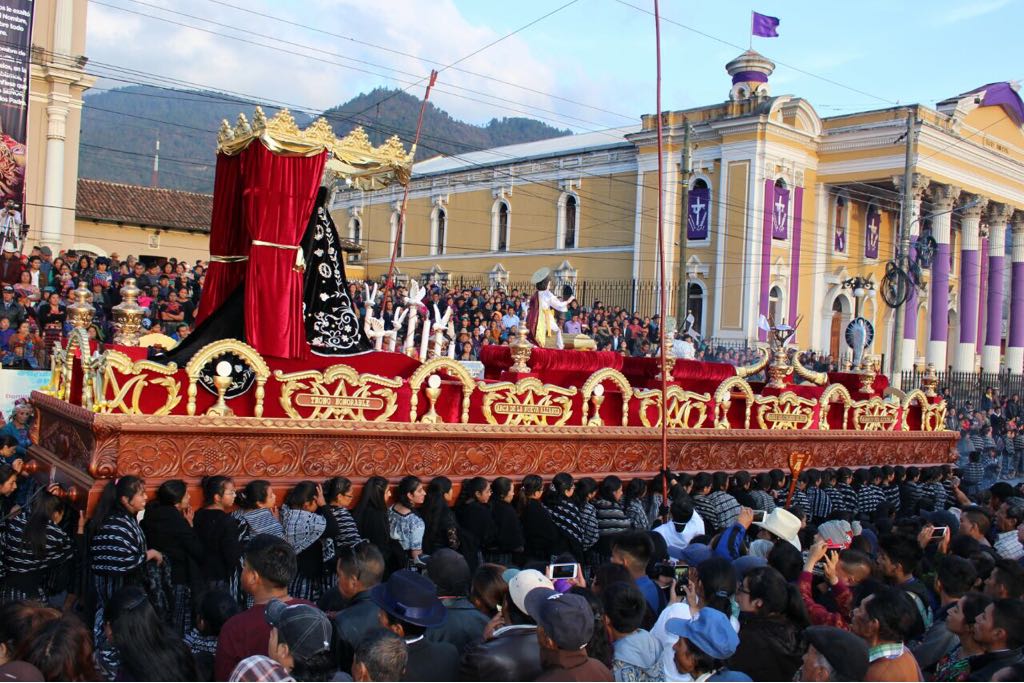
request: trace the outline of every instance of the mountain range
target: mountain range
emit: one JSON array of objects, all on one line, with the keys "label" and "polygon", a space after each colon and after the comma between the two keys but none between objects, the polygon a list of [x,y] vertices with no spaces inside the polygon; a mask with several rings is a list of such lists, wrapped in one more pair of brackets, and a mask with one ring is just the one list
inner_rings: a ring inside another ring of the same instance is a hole
[{"label": "mountain range", "polygon": [[[150,185],[156,140],[160,144],[158,186],[200,192],[213,192],[216,133],[222,119],[233,123],[240,112],[251,118],[255,106],[259,103],[218,93],[139,86],[128,87],[85,94],[82,116],[79,171],[80,177],[141,185]],[[558,129],[537,120],[521,117],[496,118],[481,126],[457,120],[443,110],[428,104],[416,160],[568,135],[572,131]],[[379,144],[396,133],[408,148],[414,136],[421,101],[404,91],[379,88],[317,114],[326,118],[340,137],[362,124],[374,144]],[[307,112],[291,111],[299,126],[306,127],[315,117]],[[269,117],[279,108],[262,105]]]}]

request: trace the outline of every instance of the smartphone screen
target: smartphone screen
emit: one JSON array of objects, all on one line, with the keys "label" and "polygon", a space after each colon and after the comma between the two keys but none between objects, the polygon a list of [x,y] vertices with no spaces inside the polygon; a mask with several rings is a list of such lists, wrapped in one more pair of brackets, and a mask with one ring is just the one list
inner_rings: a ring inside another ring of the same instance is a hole
[{"label": "smartphone screen", "polygon": [[677,566],[675,569],[675,590],[678,595],[684,595],[689,581],[689,576],[690,566]]},{"label": "smartphone screen", "polygon": [[578,565],[574,563],[565,563],[561,564],[555,564],[549,565],[547,573],[549,578],[553,580],[562,579],[572,579],[576,578],[578,570]]},{"label": "smartphone screen", "polygon": [[943,538],[945,534],[948,527],[943,526],[941,527],[934,527],[931,535],[932,539],[939,539]]},{"label": "smartphone screen", "polygon": [[764,520],[767,513],[763,510],[753,510],[753,523],[763,523]]}]

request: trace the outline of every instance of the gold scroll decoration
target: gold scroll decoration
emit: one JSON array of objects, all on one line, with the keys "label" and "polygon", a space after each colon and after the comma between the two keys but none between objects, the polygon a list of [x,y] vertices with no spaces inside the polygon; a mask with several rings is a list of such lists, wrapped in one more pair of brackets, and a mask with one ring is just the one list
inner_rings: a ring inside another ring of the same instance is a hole
[{"label": "gold scroll decoration", "polygon": [[[173,377],[177,370],[176,364],[172,363],[165,365],[146,360],[134,361],[121,351],[107,351],[102,370],[103,381],[97,391],[97,412],[134,415],[148,414],[155,415],[168,415],[181,401],[181,383]],[[164,402],[155,412],[144,413],[141,406],[143,394],[151,387],[160,387],[166,394]],[[150,372],[161,376],[154,378]]]},{"label": "gold scroll decoration", "polygon": [[915,389],[907,394],[902,402],[903,412],[902,428],[905,432],[910,430],[908,419],[910,406],[916,401],[921,410],[921,430],[933,432],[945,430],[945,424],[947,412],[946,402],[932,403],[926,392],[920,389]]},{"label": "gold scroll decoration", "polygon": [[842,417],[839,429],[848,429],[849,410],[853,402],[852,398],[846,387],[840,384],[831,384],[823,392],[819,400],[819,429],[822,431],[827,431],[831,428],[828,422],[828,416],[832,402],[842,402]]},{"label": "gold scroll decoration", "polygon": [[[712,395],[705,393],[701,394],[683,389],[677,385],[669,385],[666,390],[668,405],[668,428],[677,428],[693,429],[701,427],[706,419]],[[661,425],[662,415],[661,389],[635,389],[633,396],[639,400],[639,416],[644,427],[656,427]],[[647,413],[651,408],[655,408],[657,417],[652,423]]]},{"label": "gold scroll decoration", "polygon": [[742,379],[748,377],[752,376],[760,372],[766,368],[770,359],[768,348],[764,345],[758,345],[755,350],[762,355],[760,359],[752,364],[745,366],[736,367],[736,376]]},{"label": "gold scroll decoration", "polygon": [[[69,334],[67,348],[62,347],[59,340],[55,343],[51,351],[51,375],[49,384],[42,388],[42,392],[64,401],[70,401],[70,397],[76,348],[80,352],[83,370],[87,372],[91,369],[94,362],[89,356],[90,346],[86,330],[82,328],[73,328]],[[92,409],[92,402],[93,385],[87,378],[83,383],[83,390],[82,405],[88,409]]]},{"label": "gold scroll decoration", "polygon": [[[282,408],[288,416],[297,419],[330,419],[344,421],[365,421],[380,422],[385,421],[397,410],[398,400],[397,390],[404,383],[398,378],[388,378],[372,374],[360,374],[350,366],[334,365],[323,371],[306,371],[283,373],[279,370],[274,373],[276,380],[281,383],[279,399]],[[376,413],[375,417],[367,419],[368,414]]]},{"label": "gold scroll decoration", "polygon": [[442,371],[452,378],[457,380],[462,384],[463,396],[460,418],[461,423],[465,424],[469,422],[470,397],[476,386],[474,379],[467,369],[460,363],[445,357],[439,357],[422,364],[412,374],[409,379],[409,384],[411,392],[409,422],[417,423],[417,412],[420,390],[424,382],[432,375]]},{"label": "gold scroll decoration", "polygon": [[719,429],[733,429],[729,421],[728,414],[733,398],[744,398],[744,428],[749,430],[751,413],[755,401],[754,393],[749,383],[739,375],[723,381],[716,390],[714,396],[716,407],[715,427]]},{"label": "gold scroll decoration", "polygon": [[218,135],[218,153],[233,155],[240,153],[255,140],[259,140],[267,149],[276,154],[295,156],[315,156],[327,151],[331,153],[325,170],[328,174],[348,180],[353,185],[364,190],[379,189],[396,180],[403,185],[409,182],[414,152],[406,152],[397,136],[393,136],[375,149],[362,127],[357,127],[343,138],[338,138],[328,122],[322,116],[304,130],[300,129],[288,109],[282,109],[268,120],[261,107],[256,107],[251,125],[244,114],[240,114],[234,127],[223,119]]},{"label": "gold scroll decoration", "polygon": [[482,410],[485,418],[489,424],[510,426],[562,426],[572,417],[572,397],[578,393],[576,388],[564,388],[548,384],[542,384],[538,378],[530,377],[514,382],[478,383],[477,387],[483,395]]},{"label": "gold scroll decoration", "polygon": [[[584,383],[581,389],[582,401],[582,414],[581,423],[587,425],[590,404],[595,388],[607,380],[617,386],[622,395],[622,417],[621,422],[622,426],[628,426],[629,400],[632,393],[632,388],[626,377],[620,372],[611,368],[604,368],[593,373]],[[600,416],[595,414],[595,426],[599,426]]]},{"label": "gold scroll decoration", "polygon": [[852,406],[852,424],[854,429],[862,431],[899,431],[902,427],[900,416],[901,405],[897,403],[890,403],[877,396],[870,399],[854,402]]},{"label": "gold scroll decoration", "polygon": [[818,401],[800,397],[791,392],[785,392],[778,396],[759,396],[754,400],[758,408],[757,415],[758,424],[762,429],[777,430],[809,430],[813,428],[815,411]]},{"label": "gold scroll decoration", "polygon": [[202,370],[210,361],[229,353],[237,356],[251,368],[256,376],[256,387],[254,417],[262,417],[266,383],[270,375],[270,370],[263,358],[254,348],[238,340],[232,339],[226,339],[211,343],[199,350],[187,364],[185,369],[189,379],[187,411],[188,415],[194,415],[196,407],[197,384],[199,376]]}]

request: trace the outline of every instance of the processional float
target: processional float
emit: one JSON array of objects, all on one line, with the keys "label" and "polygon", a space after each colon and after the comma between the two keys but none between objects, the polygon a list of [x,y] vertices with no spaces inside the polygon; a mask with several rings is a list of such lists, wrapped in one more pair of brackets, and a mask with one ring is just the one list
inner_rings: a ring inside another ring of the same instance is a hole
[{"label": "processional float", "polygon": [[[50,385],[32,395],[37,412],[31,451],[36,471],[68,486],[80,507],[93,505],[107,479],[136,474],[153,487],[172,477],[195,483],[205,475],[224,474],[242,480],[264,478],[283,488],[302,480],[346,475],[359,486],[369,476],[511,477],[567,471],[582,476],[653,477],[662,467],[662,422],[668,431],[667,467],[675,471],[787,468],[794,461],[817,467],[946,463],[957,434],[945,429],[946,404],[935,393],[936,376],[929,372],[922,387],[906,392],[893,388],[879,371],[879,357],[867,354],[851,372],[817,373],[802,367],[788,328],[776,326],[757,363],[746,367],[690,360],[625,357],[617,353],[537,347],[525,325],[510,345],[482,347],[482,377],[453,358],[455,334],[450,317],[422,305],[424,289],[414,282],[404,294],[385,293],[396,306],[391,329],[385,329],[382,293],[372,286],[363,292],[366,309],[358,315],[322,183],[339,180],[368,189],[409,182],[412,159],[396,137],[375,148],[361,128],[339,139],[323,118],[301,131],[286,110],[268,119],[258,108],[254,118],[220,128],[210,241],[211,260],[195,331],[180,345],[162,354],[138,345],[143,312],[133,280],[126,279],[114,315],[116,336],[103,350],[86,336],[93,314],[89,291],[78,289],[68,315],[74,327],[65,345],[54,346]],[[404,346],[398,349],[397,328],[406,329]]]}]

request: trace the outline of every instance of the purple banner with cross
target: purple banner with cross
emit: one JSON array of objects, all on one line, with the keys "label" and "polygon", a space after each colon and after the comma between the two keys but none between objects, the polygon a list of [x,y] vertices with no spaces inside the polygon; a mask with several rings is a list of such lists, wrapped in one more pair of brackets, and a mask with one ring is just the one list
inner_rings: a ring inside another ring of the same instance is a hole
[{"label": "purple banner with cross", "polygon": [[879,254],[880,228],[881,219],[880,214],[876,207],[870,206],[866,214],[865,235],[865,248],[864,257],[870,259],[877,259]]},{"label": "purple banner with cross", "polygon": [[710,189],[705,187],[698,187],[689,191],[687,217],[687,240],[708,240],[709,233]]},{"label": "purple banner with cross", "polygon": [[784,240],[788,239],[789,233],[788,229],[789,215],[789,198],[790,192],[788,188],[776,187],[772,204],[772,238],[776,240]]}]

